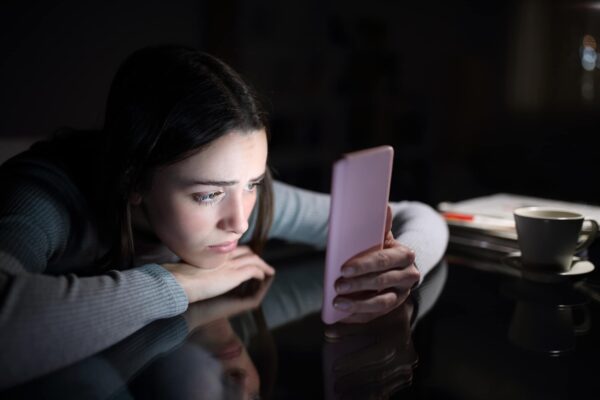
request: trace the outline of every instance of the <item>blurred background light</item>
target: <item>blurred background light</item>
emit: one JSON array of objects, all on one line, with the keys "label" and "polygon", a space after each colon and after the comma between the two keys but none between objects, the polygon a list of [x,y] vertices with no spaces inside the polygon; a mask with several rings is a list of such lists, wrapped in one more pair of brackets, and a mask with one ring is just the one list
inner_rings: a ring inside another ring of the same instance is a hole
[{"label": "blurred background light", "polygon": [[598,55],[596,51],[597,44],[595,38],[590,35],[585,35],[582,40],[581,55],[581,64],[584,70],[588,71],[592,71],[595,69],[598,62]]}]

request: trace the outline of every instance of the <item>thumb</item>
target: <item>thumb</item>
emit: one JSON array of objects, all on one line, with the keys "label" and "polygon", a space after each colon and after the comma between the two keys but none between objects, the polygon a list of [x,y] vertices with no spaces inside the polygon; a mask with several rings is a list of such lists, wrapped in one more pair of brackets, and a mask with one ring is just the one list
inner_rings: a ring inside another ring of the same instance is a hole
[{"label": "thumb", "polygon": [[394,237],[393,233],[391,232],[392,220],[392,215],[391,208],[388,204],[387,208],[386,223],[385,231],[384,232],[384,242],[383,246],[384,248],[388,248],[395,247],[397,244]]},{"label": "thumb", "polygon": [[383,231],[387,234],[391,229],[392,225],[392,213],[390,205],[388,203],[387,208],[387,213],[386,218],[385,231]]}]

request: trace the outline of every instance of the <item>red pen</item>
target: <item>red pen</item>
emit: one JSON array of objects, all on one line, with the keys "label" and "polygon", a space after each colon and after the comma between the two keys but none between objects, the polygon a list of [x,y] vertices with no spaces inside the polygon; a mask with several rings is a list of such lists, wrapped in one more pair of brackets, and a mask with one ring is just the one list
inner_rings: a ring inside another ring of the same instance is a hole
[{"label": "red pen", "polygon": [[462,213],[452,212],[443,212],[442,214],[445,219],[450,221],[454,221],[477,224],[478,225],[487,225],[507,227],[515,227],[514,220],[498,217],[494,217],[482,215],[475,215]]}]

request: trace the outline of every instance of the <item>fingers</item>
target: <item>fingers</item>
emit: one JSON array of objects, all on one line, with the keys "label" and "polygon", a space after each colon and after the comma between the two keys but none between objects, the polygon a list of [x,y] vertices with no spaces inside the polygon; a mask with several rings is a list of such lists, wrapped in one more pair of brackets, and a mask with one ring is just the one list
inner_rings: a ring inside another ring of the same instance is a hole
[{"label": "fingers", "polygon": [[[410,290],[389,290],[364,298],[354,298],[349,296],[343,297],[339,296],[334,299],[334,307],[338,310],[358,315],[361,314],[378,314],[378,316],[383,315],[394,309],[404,302],[410,294]],[[364,317],[360,317],[361,322],[364,321]]]},{"label": "fingers", "polygon": [[258,256],[245,246],[239,248],[234,250],[232,256],[220,266],[216,268],[208,269],[198,268],[185,263],[171,264],[163,264],[163,267],[173,274],[176,281],[181,285],[187,296],[190,303],[214,297],[222,294],[238,286],[243,282],[253,279],[263,281],[267,277],[274,275],[274,269]]},{"label": "fingers", "polygon": [[241,246],[237,246],[231,253],[231,259],[233,259],[246,255],[250,254],[254,254],[250,248],[251,247],[243,245]]},{"label": "fingers", "polygon": [[201,298],[210,298],[227,292],[237,287],[243,283],[254,279],[260,281],[266,280],[272,273],[263,269],[256,264],[245,264],[232,267],[231,266],[214,273],[207,274],[203,279]]},{"label": "fingers", "polygon": [[275,271],[273,267],[266,263],[263,259],[256,255],[252,256],[254,257],[249,257],[247,261],[249,264],[254,265],[263,271],[266,275],[271,276],[275,274]]},{"label": "fingers", "polygon": [[244,282],[252,279],[256,279],[262,281],[274,275],[274,269],[260,259],[254,259],[252,260],[245,260],[248,262],[242,263],[233,263],[227,267],[227,268],[223,273],[223,279],[229,280],[231,288],[233,288]]},{"label": "fingers", "polygon": [[235,269],[231,271],[230,277],[232,281],[232,288],[243,282],[254,278],[262,281],[266,278],[267,274],[261,269],[254,265],[245,265]]},{"label": "fingers", "polygon": [[274,275],[275,271],[271,266],[267,264],[264,260],[253,252],[249,247],[245,246],[240,246],[233,251],[230,259],[226,265],[230,268],[239,268],[251,266],[254,266],[262,271],[267,275],[270,276]]},{"label": "fingers", "polygon": [[391,231],[388,230],[384,239],[384,243],[383,248],[385,249],[400,246],[400,245],[395,239]]},{"label": "fingers", "polygon": [[396,243],[396,245],[392,247],[366,253],[351,259],[343,265],[341,272],[343,277],[353,277],[380,271],[384,271],[395,268],[404,268],[409,266],[415,262],[415,255],[414,251],[405,246]]},{"label": "fingers", "polygon": [[355,278],[340,278],[336,283],[336,290],[338,294],[346,294],[369,290],[380,291],[390,288],[396,288],[402,290],[406,290],[412,288],[415,283],[419,281],[420,275],[416,267],[413,264],[403,269],[393,269],[380,273],[376,273],[359,276]]},{"label": "fingers", "polygon": [[[351,278],[340,278],[336,283],[336,290],[340,295],[334,301],[334,308],[351,314],[342,321],[345,323],[366,323],[387,314],[402,304],[407,299],[414,284],[418,282],[420,277],[419,271],[413,263],[409,266],[399,269],[384,270],[384,272],[371,273]],[[414,253],[408,257],[414,257]]]},{"label": "fingers", "polygon": [[257,255],[256,258],[252,257],[252,258],[243,260],[243,262],[237,262],[230,265],[228,269],[235,271],[241,275],[251,274],[253,278],[263,279],[267,276],[272,276],[275,274],[275,270],[261,259]]}]

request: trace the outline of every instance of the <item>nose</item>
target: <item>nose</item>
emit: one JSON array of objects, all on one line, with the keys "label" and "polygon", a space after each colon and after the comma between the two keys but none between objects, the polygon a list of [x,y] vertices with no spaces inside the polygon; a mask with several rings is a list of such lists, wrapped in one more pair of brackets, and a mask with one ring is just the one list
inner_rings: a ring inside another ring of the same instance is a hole
[{"label": "nose", "polygon": [[232,368],[230,369],[225,371],[225,374],[228,379],[238,384],[243,384],[247,377],[247,373],[244,369],[240,368]]},{"label": "nose", "polygon": [[227,199],[218,227],[223,230],[241,235],[248,229],[248,217],[246,213],[244,202],[241,194],[233,194]]}]

